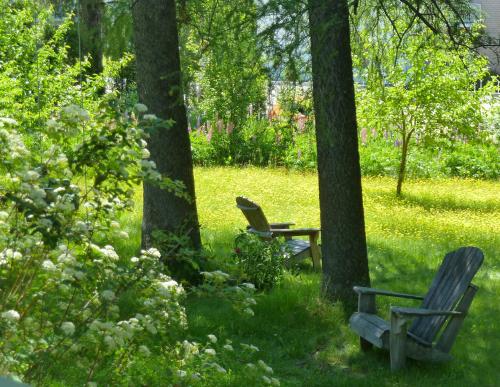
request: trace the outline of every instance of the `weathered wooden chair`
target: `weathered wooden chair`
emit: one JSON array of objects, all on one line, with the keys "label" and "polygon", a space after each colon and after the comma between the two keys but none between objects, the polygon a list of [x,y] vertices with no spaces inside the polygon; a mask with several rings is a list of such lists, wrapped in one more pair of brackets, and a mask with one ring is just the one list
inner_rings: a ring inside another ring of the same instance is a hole
[{"label": "weathered wooden chair", "polygon": [[[319,270],[320,267],[321,255],[318,243],[320,229],[314,228],[289,229],[294,223],[290,222],[274,223],[269,223],[266,218],[261,207],[252,201],[244,197],[240,196],[236,198],[237,207],[242,211],[248,222],[247,231],[259,236],[262,240],[268,240],[278,237],[284,237],[286,245],[291,255],[287,261],[287,265],[301,260],[310,257],[312,258],[314,270]],[[293,236],[309,236],[309,241],[298,239],[292,239]]]},{"label": "weathered wooden chair", "polygon": [[[425,297],[362,287],[354,287],[354,291],[358,294],[358,312],[353,314],[350,319],[350,326],[360,337],[361,349],[366,351],[374,345],[380,348],[388,349],[390,353],[391,370],[395,371],[405,366],[406,356],[417,360],[446,361],[452,358],[449,353],[473,299],[477,289],[471,282],[482,263],[484,258],[482,251],[474,247],[463,247],[446,255]],[[423,300],[421,307],[417,308],[391,306],[389,323],[376,315],[376,306],[375,299],[376,295]],[[407,323],[414,318],[412,325],[407,330]],[[442,328],[447,321],[446,327]]]}]

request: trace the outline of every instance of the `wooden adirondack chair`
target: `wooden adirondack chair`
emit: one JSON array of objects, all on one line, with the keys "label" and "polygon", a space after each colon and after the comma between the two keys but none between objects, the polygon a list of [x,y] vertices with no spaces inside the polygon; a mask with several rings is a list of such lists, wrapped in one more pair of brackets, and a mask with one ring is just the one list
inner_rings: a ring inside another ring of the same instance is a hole
[{"label": "wooden adirondack chair", "polygon": [[[278,237],[284,237],[286,245],[291,252],[291,256],[287,263],[297,262],[308,257],[312,258],[314,270],[319,270],[321,259],[320,249],[317,242],[319,237],[320,229],[314,228],[289,229],[294,223],[290,222],[274,223],[268,223],[261,207],[252,201],[244,197],[239,196],[236,199],[237,206],[243,213],[249,224],[247,231],[257,235],[262,239],[267,240]],[[293,236],[309,236],[309,241],[298,239],[292,239]]]},{"label": "wooden adirondack chair", "polygon": [[[361,348],[366,351],[374,345],[380,348],[388,349],[390,353],[391,370],[395,371],[405,366],[406,356],[417,360],[446,361],[452,358],[449,353],[476,292],[478,288],[470,282],[482,264],[484,257],[482,251],[474,247],[463,247],[446,255],[425,297],[362,287],[354,287],[354,291],[358,294],[358,312],[353,314],[350,319],[350,326],[360,337]],[[424,300],[420,308],[412,308],[391,306],[389,323],[376,315],[375,295]],[[407,330],[407,324],[413,318],[413,324]]]}]

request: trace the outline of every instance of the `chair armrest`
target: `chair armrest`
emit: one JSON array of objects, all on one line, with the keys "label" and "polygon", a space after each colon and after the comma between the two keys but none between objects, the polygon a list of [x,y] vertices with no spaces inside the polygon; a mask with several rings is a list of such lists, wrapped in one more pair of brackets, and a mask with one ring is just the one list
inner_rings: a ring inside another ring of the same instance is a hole
[{"label": "chair armrest", "polygon": [[391,307],[391,313],[399,316],[412,317],[436,316],[457,315],[455,316],[462,315],[462,312],[454,311],[437,310],[431,309],[418,308],[402,307]]},{"label": "chair armrest", "polygon": [[414,295],[383,290],[379,289],[363,287],[356,286],[352,289],[359,295],[366,295],[370,294],[375,295],[379,295],[395,297],[401,298],[416,299],[423,300],[425,296]]},{"label": "chair armrest", "polygon": [[270,223],[270,225],[271,229],[275,228],[276,229],[287,229],[291,226],[296,224],[292,222],[280,222],[278,223]]},{"label": "chair armrest", "polygon": [[266,238],[272,238],[273,236],[273,232],[269,231],[258,231],[253,228],[250,226],[248,227],[247,228],[247,232],[259,236],[257,237]]},{"label": "chair armrest", "polygon": [[315,228],[301,228],[299,229],[273,229],[270,231],[274,234],[272,235],[281,236],[296,236],[313,235],[317,235],[322,230]]}]

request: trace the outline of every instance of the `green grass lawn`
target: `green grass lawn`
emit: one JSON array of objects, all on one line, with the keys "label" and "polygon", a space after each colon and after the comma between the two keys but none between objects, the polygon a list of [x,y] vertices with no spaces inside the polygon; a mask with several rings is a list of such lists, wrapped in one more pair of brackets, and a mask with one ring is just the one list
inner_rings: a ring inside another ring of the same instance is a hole
[{"label": "green grass lawn", "polygon": [[[240,316],[219,299],[189,298],[187,305],[190,324],[189,338],[203,341],[207,334],[213,333],[220,337],[257,345],[262,359],[274,368],[275,375],[284,386],[381,385],[450,385],[457,386],[486,385],[500,385],[500,368],[498,364],[500,343],[500,183],[491,181],[459,180],[452,179],[408,181],[403,188],[404,196],[400,200],[395,197],[395,180],[388,178],[363,178],[365,216],[371,277],[373,287],[420,294],[426,291],[445,253],[461,246],[475,245],[485,252],[485,261],[474,281],[480,288],[452,352],[456,359],[446,364],[433,364],[409,361],[407,369],[397,374],[390,374],[388,354],[377,349],[367,354],[359,352],[357,337],[348,330],[344,314],[339,305],[330,305],[319,298],[320,276],[312,272],[309,265],[298,275],[288,275],[282,286],[259,296],[253,319]],[[195,173],[198,207],[204,244],[212,249],[217,260],[221,263],[231,253],[233,237],[246,226],[243,216],[235,206],[235,196],[244,195],[261,204],[270,221],[294,221],[299,227],[319,227],[319,212],[317,175],[280,170],[249,168],[196,168]],[[128,246],[137,245],[140,216],[139,199],[137,210],[128,222],[130,234],[137,237]],[[387,316],[390,303],[402,305],[397,299],[378,298],[379,312]],[[238,368],[234,374],[226,377],[226,385],[238,385]]]}]

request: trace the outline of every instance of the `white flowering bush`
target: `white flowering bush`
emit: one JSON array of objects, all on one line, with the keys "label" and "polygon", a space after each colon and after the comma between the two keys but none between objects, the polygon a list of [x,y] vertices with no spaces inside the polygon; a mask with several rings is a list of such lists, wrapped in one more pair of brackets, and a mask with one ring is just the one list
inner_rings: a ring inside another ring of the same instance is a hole
[{"label": "white flowering bush", "polygon": [[[152,248],[129,260],[119,257],[113,246],[103,243],[115,234],[126,237],[116,220],[120,211],[131,207],[134,185],[146,179],[177,191],[181,188],[156,172],[153,162],[147,162],[146,135],[135,113],[120,112],[103,103],[101,110],[92,117],[78,106],[69,106],[61,110],[59,117],[50,120],[39,132],[44,144],[39,154],[30,152],[20,137],[14,120],[0,118],[0,374],[14,374],[28,380],[38,380],[50,372],[53,366],[67,359],[77,359],[76,366],[86,371],[89,382],[100,363],[108,362],[118,350],[124,360],[128,353],[148,354],[150,350],[143,343],[172,341],[186,325],[186,316],[180,302],[184,295],[183,287],[163,273],[159,252]],[[119,304],[127,294],[133,294],[133,304],[123,311]]]},{"label": "white flowering bush", "polygon": [[[133,188],[145,179],[182,195],[182,186],[160,175],[149,160],[146,147],[147,129],[159,123],[156,118],[144,120],[145,107],[138,105],[130,112],[120,111],[106,100],[97,113],[91,114],[77,106],[68,106],[38,131],[44,145],[39,153],[33,153],[24,144],[15,121],[5,117],[0,120],[0,373],[38,384],[57,376],[67,363],[79,381],[132,384],[144,377],[139,365],[151,358],[160,358],[168,372],[167,385],[217,385],[217,380],[232,378],[231,369],[248,361],[243,377],[257,383],[278,384],[270,369],[258,364],[256,347],[219,340],[210,334],[205,344],[184,340],[187,321],[182,301],[185,296],[184,287],[167,275],[159,251],[153,248],[130,258],[120,256],[109,242],[114,237],[127,238],[117,219],[122,211],[131,208]],[[228,285],[229,275],[216,271],[203,273],[206,283],[198,291],[227,297],[243,313],[253,316],[253,284]],[[101,376],[111,369],[111,375]]]}]

